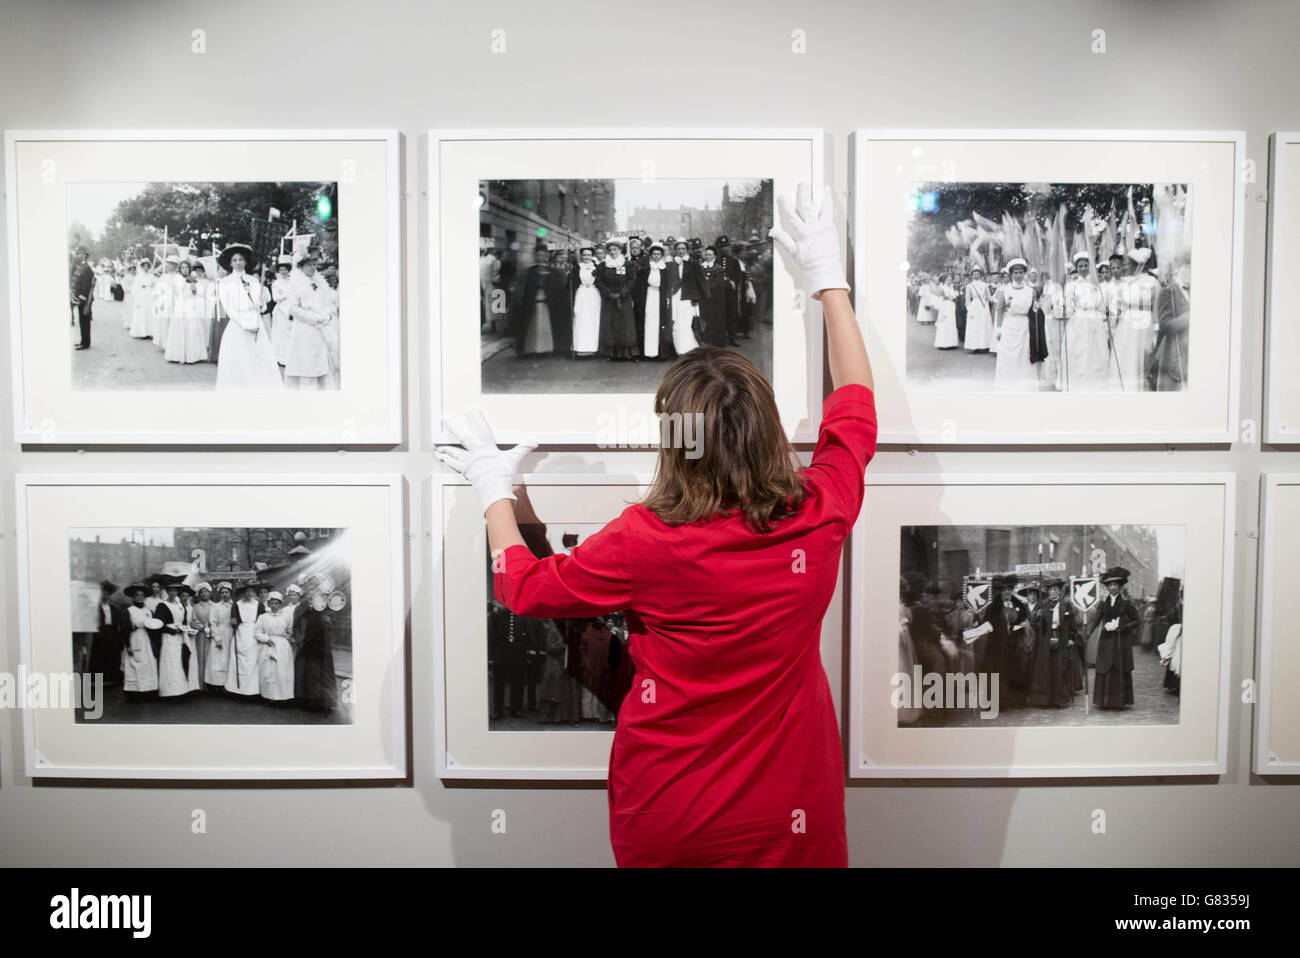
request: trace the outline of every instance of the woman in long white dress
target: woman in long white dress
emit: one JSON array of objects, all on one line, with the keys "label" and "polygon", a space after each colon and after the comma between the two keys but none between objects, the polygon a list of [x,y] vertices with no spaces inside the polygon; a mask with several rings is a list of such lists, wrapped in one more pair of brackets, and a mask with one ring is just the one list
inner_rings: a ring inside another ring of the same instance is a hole
[{"label": "woman in long white dress", "polygon": [[163,273],[155,279],[153,298],[153,314],[151,332],[154,345],[161,351],[165,351],[169,331],[185,280],[181,273],[181,264],[178,256],[168,256],[163,266]]},{"label": "woman in long white dress", "polygon": [[152,290],[154,278],[150,270],[151,263],[147,260],[141,260],[132,286],[131,299],[131,319],[128,333],[132,338],[141,339],[148,338],[152,313]]},{"label": "woman in long white dress", "polygon": [[198,655],[190,622],[190,611],[181,593],[190,591],[187,587],[169,586],[167,599],[154,609],[155,618],[162,622],[162,645],[158,665],[160,698],[179,697],[199,689]]},{"label": "woman in long white dress", "polygon": [[140,583],[134,583],[125,590],[131,598],[133,604],[127,608],[129,632],[122,654],[123,690],[134,697],[144,693],[157,691],[159,684],[158,664],[150,639],[149,630],[161,625],[145,605],[146,587]]},{"label": "woman in long white dress", "polygon": [[259,658],[259,690],[262,697],[270,701],[286,701],[294,697],[294,668],[293,651],[290,641],[292,630],[292,615],[283,609],[283,598],[279,591],[271,591],[267,598],[268,611],[261,614],[256,621],[254,635],[260,647]]},{"label": "woman in long white dress", "polygon": [[218,260],[229,273],[220,281],[218,293],[221,306],[229,320],[221,339],[215,388],[219,391],[279,391],[283,389],[283,381],[262,316],[269,311],[269,294],[257,277],[251,276],[245,271],[253,253],[249,247],[236,244],[224,250]]},{"label": "woman in long white dress", "polygon": [[246,586],[241,591],[239,599],[233,605],[231,616],[232,634],[230,659],[225,689],[239,695],[249,696],[258,695],[260,690],[259,681],[260,645],[255,636],[257,619],[267,610],[258,600],[251,586]]},{"label": "woman in long white dress", "polygon": [[1038,374],[1030,360],[1030,312],[1036,299],[1036,290],[1025,282],[1027,264],[1023,259],[1015,258],[1008,265],[1011,282],[999,290],[996,302],[1002,320],[995,372],[995,389],[1002,391],[1038,391]]},{"label": "woman in long white dress", "polygon": [[1141,247],[1129,251],[1125,265],[1127,272],[1117,289],[1115,314],[1112,328],[1113,354],[1108,366],[1108,386],[1113,391],[1137,392],[1146,390],[1146,363],[1148,352],[1154,344],[1155,331],[1154,312],[1156,299],[1160,289],[1158,281],[1146,271],[1146,265],[1152,255],[1149,248]]},{"label": "woman in long white dress", "polygon": [[198,285],[198,277],[191,272],[175,301],[173,320],[168,329],[168,337],[164,357],[167,361],[185,364],[205,361],[207,356],[207,330],[205,318],[207,304],[203,289]]},{"label": "woman in long white dress", "polygon": [[935,299],[935,311],[936,315],[934,347],[938,349],[951,349],[961,345],[956,322],[956,301],[957,291],[949,282],[949,278],[946,274],[940,278],[937,295]]},{"label": "woman in long white dress", "polygon": [[576,290],[573,311],[573,348],[576,355],[583,356],[594,356],[599,347],[600,295],[594,284],[594,277],[596,265],[593,248],[583,248],[580,252],[580,261],[574,266],[575,286]]},{"label": "woman in long white dress", "polygon": [[924,326],[934,323],[936,319],[934,308],[935,294],[937,290],[937,284],[931,277],[925,277],[920,287],[916,317],[916,321]]},{"label": "woman in long white dress", "polygon": [[290,294],[289,311],[293,321],[284,359],[284,384],[287,389],[311,391],[324,389],[330,372],[329,351],[326,330],[333,320],[331,311],[332,291],[318,271],[318,259],[314,253],[309,252],[301,257],[290,279]]},{"label": "woman in long white dress", "polygon": [[987,351],[992,343],[992,321],[990,309],[990,293],[988,285],[984,280],[984,271],[977,266],[972,268],[972,280],[967,285],[964,293],[967,313],[966,331],[964,344],[967,351]]},{"label": "woman in long white dress", "polygon": [[1074,257],[1075,279],[1066,286],[1064,305],[1066,320],[1064,357],[1061,373],[1061,387],[1068,391],[1092,391],[1104,389],[1106,385],[1109,353],[1105,295],[1092,275],[1091,256],[1084,251]]},{"label": "woman in long white dress", "polygon": [[678,275],[670,306],[674,351],[680,356],[698,347],[699,343],[694,333],[694,320],[699,314],[698,301],[682,294],[689,289],[697,295],[701,295],[701,282],[695,264],[690,260],[687,242],[679,241],[674,246],[674,261]]},{"label": "woman in long white dress", "polygon": [[663,283],[663,271],[666,265],[663,246],[655,243],[650,248],[646,277],[646,295],[644,303],[643,338],[643,356],[656,359],[659,355],[660,326],[661,322],[661,290]]},{"label": "woman in long white dress", "polygon": [[207,647],[204,665],[204,683],[222,690],[226,685],[233,642],[231,587],[230,582],[219,582],[217,589],[217,598],[213,600],[208,612],[208,624]]},{"label": "woman in long white dress", "polygon": [[290,279],[293,264],[291,255],[283,254],[278,258],[276,278],[272,281],[270,295],[274,304],[271,316],[271,340],[272,350],[279,365],[284,366],[293,321],[290,311],[292,305]]}]

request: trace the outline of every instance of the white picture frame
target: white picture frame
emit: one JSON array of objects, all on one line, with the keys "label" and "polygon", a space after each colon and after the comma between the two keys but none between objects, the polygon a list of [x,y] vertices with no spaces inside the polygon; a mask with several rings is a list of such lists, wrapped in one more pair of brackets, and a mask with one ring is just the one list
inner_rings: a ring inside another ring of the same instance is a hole
[{"label": "white picture frame", "polygon": [[[428,132],[428,275],[430,311],[430,381],[432,442],[452,441],[440,427],[444,416],[463,419],[467,408],[483,408],[489,421],[500,424],[502,443],[535,439],[542,443],[641,448],[653,446],[658,432],[652,409],[653,393],[483,393],[478,333],[451,324],[448,317],[477,315],[480,297],[476,270],[478,207],[456,207],[450,200],[476,187],[481,179],[536,178],[539,172],[556,178],[743,177],[772,178],[774,195],[793,194],[798,182],[811,182],[819,192],[826,177],[826,134],[816,129],[752,129],[646,128],[570,129],[433,129]],[[787,433],[794,442],[814,442],[820,417],[822,353],[821,305],[797,294],[796,279],[777,250],[773,250],[773,385]]]},{"label": "white picture frame", "polygon": [[[395,130],[10,130],[5,132],[9,282],[15,439],[26,446],[84,446],[88,445],[391,446],[403,441],[403,310],[401,283],[403,264],[402,135]],[[340,218],[340,389],[320,392],[221,392],[221,415],[213,415],[212,390],[77,389],[74,385],[67,329],[50,315],[59,303],[67,316],[67,185],[85,182],[262,181],[327,180],[338,183]]]},{"label": "white picture frame", "polygon": [[1285,588],[1300,568],[1300,554],[1293,546],[1300,533],[1300,473],[1265,472],[1261,478],[1260,540],[1261,556],[1257,600],[1258,639],[1257,644],[1257,667],[1258,699],[1254,712],[1252,767],[1256,775],[1300,776],[1300,712],[1294,692],[1296,676],[1300,673],[1300,639]]},{"label": "white picture frame", "polygon": [[1270,148],[1266,301],[1264,442],[1280,445],[1300,444],[1300,330],[1300,308],[1296,305],[1300,292],[1300,281],[1291,265],[1300,254],[1300,132],[1274,132],[1270,138]]},{"label": "white picture frame", "polygon": [[[1226,473],[1146,474],[868,474],[864,506],[851,538],[848,593],[850,601],[848,731],[849,777],[855,779],[1006,779],[1221,775],[1226,773],[1230,685],[1235,497],[1235,475]],[[1178,724],[901,728],[890,700],[892,676],[898,672],[900,529],[914,525],[990,525],[1131,524],[1182,524],[1185,528],[1185,621],[1207,623],[1207,634],[1185,636]]]},{"label": "white picture frame", "polygon": [[[459,476],[441,472],[433,477],[431,570],[434,584],[434,649],[435,761],[438,778],[450,780],[514,780],[605,781],[613,738],[613,729],[493,731],[488,728],[489,703],[486,567],[488,552],[481,502],[473,488]],[[631,499],[639,498],[650,482],[649,475],[548,472],[523,475],[522,483],[538,518],[550,524],[561,521],[600,526],[615,518]]]},{"label": "white picture frame", "polygon": [[[857,311],[877,375],[881,445],[1117,445],[1194,443],[1227,445],[1236,438],[1240,385],[1243,226],[1245,134],[1241,132],[1111,130],[984,130],[858,129],[850,139],[851,209],[850,235]],[[902,184],[928,181],[1097,183],[1156,182],[1189,184],[1192,192],[1195,293],[1190,340],[1189,389],[1169,392],[1139,392],[1130,398],[1121,392],[1046,391],[1032,392],[921,389],[908,387],[906,309],[907,231]],[[1141,415],[1134,416],[1127,402],[1141,402]],[[1211,323],[1195,326],[1198,314],[1208,316]]]},{"label": "white picture frame", "polygon": [[345,527],[349,532],[351,610],[367,628],[354,630],[350,722],[343,724],[154,724],[77,722],[71,708],[23,709],[25,771],[32,779],[236,785],[323,781],[339,785],[390,785],[410,782],[408,753],[406,508],[404,478],[397,474],[227,474],[19,474],[16,478],[18,542],[19,632],[22,665],[28,674],[67,674],[72,668],[70,604],[68,600],[69,530],[100,526],[121,527],[124,513],[163,526]]}]

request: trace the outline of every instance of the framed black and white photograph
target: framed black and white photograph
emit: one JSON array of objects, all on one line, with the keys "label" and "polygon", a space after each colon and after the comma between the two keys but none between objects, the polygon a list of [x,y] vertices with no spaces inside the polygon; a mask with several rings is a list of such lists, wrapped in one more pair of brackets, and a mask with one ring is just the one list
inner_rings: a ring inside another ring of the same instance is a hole
[{"label": "framed black and white photograph", "polygon": [[854,777],[1061,777],[1220,774],[1226,770],[1234,483],[1231,475],[869,476],[864,509],[853,534],[850,580],[850,772]]},{"label": "framed black and white photograph", "polygon": [[1300,253],[1300,132],[1275,132],[1270,139],[1268,276],[1266,290],[1267,313],[1265,367],[1265,440],[1275,444],[1300,444],[1300,307],[1300,280],[1293,265]]},{"label": "framed black and white photograph", "polygon": [[[472,487],[458,476],[435,475],[434,500],[435,648],[436,763],[439,776],[446,779],[502,779],[605,780],[619,704],[632,684],[627,624],[621,614],[582,619],[536,619],[514,615],[495,599],[482,505]],[[645,492],[648,476],[550,472],[527,474],[517,507],[521,531],[531,551],[540,557],[570,550],[614,518]]]},{"label": "framed black and white photograph", "polygon": [[[631,684],[631,661],[628,655],[628,627],[622,613],[591,617],[539,619],[515,615],[492,595],[491,557],[486,561],[489,593],[486,609],[490,731],[551,730],[612,730],[620,703]],[[602,526],[598,524],[577,522],[550,524],[539,522],[520,525],[520,531],[533,554],[540,557],[569,552]]]},{"label": "framed black and white photograph", "polygon": [[30,444],[106,443],[373,444],[400,440],[400,159],[398,134],[384,131],[38,132],[7,132],[11,202],[9,226],[17,436]]},{"label": "framed black and white photograph", "polygon": [[773,384],[784,424],[793,438],[814,439],[821,364],[818,313],[797,294],[795,283],[767,235],[776,217],[775,196],[793,192],[798,182],[821,182],[823,137],[818,131],[537,130],[470,130],[430,132],[430,279],[435,311],[432,385],[435,421],[482,407],[505,442],[525,433],[546,441],[610,446],[647,444],[655,433],[651,399],[669,361],[703,343],[736,350],[754,362]]},{"label": "framed black and white photograph", "polygon": [[402,480],[395,476],[358,474],[333,476],[27,475],[18,476],[20,619],[24,669],[54,688],[76,688],[75,701],[51,701],[24,713],[28,775],[39,778],[228,780],[333,779],[381,782],[406,777],[405,580]]},{"label": "framed black and white photograph", "polygon": [[1253,771],[1259,775],[1300,775],[1300,704],[1295,693],[1300,676],[1300,634],[1288,589],[1300,573],[1300,552],[1294,545],[1300,538],[1300,473],[1264,473],[1261,482],[1261,558],[1257,602],[1258,640],[1256,648],[1258,699],[1254,711]]},{"label": "framed black and white photograph", "polygon": [[1162,441],[1228,442],[1234,433],[1239,339],[1241,196],[1237,168],[1244,146],[1244,135],[1076,131],[859,131],[853,138],[853,228],[858,305],[881,384],[881,441],[943,443],[1134,443]]}]

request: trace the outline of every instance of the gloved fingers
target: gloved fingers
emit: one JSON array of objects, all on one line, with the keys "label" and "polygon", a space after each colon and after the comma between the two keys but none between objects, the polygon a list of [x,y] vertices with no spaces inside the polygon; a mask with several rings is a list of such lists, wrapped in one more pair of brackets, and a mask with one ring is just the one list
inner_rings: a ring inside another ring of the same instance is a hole
[{"label": "gloved fingers", "polygon": [[811,184],[802,181],[797,187],[796,196],[796,208],[802,219],[807,223],[814,223],[817,219],[817,212],[813,204]]},{"label": "gloved fingers", "polygon": [[537,448],[537,442],[530,441],[518,444],[509,450],[507,454],[511,462],[512,472],[518,472],[519,467],[523,459]]},{"label": "gloved fingers", "polygon": [[436,458],[444,464],[449,466],[459,472],[464,473],[468,464],[469,452],[452,446],[436,446],[434,452]]},{"label": "gloved fingers", "polygon": [[480,409],[469,409],[467,416],[469,425],[474,431],[479,440],[495,447],[497,442],[491,428],[486,419],[484,412]]},{"label": "gloved fingers", "polygon": [[800,220],[788,196],[782,194],[777,198],[778,206],[782,218],[789,227],[797,232],[799,231]]},{"label": "gloved fingers", "polygon": [[819,220],[824,223],[834,223],[834,204],[832,191],[830,185],[825,185],[823,191],[821,206],[819,213]]},{"label": "gloved fingers", "polygon": [[796,240],[788,234],[785,230],[778,226],[773,226],[769,231],[769,237],[773,239],[793,257],[797,255],[798,244]]},{"label": "gloved fingers", "polygon": [[445,416],[442,421],[444,431],[455,437],[453,438],[467,449],[471,448],[476,442],[476,438],[472,434],[462,427]]}]

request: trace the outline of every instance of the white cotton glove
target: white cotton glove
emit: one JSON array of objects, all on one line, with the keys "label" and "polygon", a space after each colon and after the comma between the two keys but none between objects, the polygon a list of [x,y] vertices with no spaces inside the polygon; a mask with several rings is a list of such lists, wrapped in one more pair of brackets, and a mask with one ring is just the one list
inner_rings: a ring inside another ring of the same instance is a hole
[{"label": "white cotton glove", "polygon": [[805,274],[805,283],[814,299],[820,299],[822,291],[828,289],[850,289],[840,259],[839,241],[833,214],[832,194],[829,186],[824,189],[819,210],[814,206],[810,184],[800,183],[797,189],[797,208],[792,209],[788,196],[779,196],[778,203],[782,216],[791,233],[775,225],[769,232],[769,236],[782,246]]},{"label": "white cotton glove", "polygon": [[470,410],[468,414],[469,429],[464,429],[447,419],[443,420],[444,429],[458,440],[464,448],[447,445],[435,446],[435,455],[439,460],[463,475],[473,486],[481,499],[484,511],[496,501],[517,498],[513,492],[514,478],[524,457],[538,447],[536,442],[522,443],[509,450],[499,449],[494,436],[481,410]]}]

